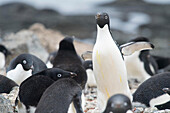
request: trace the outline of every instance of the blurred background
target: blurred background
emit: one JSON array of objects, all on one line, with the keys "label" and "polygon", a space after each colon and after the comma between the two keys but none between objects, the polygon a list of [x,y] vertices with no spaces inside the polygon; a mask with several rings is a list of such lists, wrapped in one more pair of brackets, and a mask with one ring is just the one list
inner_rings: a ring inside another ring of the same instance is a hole
[{"label": "blurred background", "polygon": [[159,55],[167,57],[170,55],[170,0],[0,0],[0,37],[2,42],[5,36],[11,33],[15,33],[23,29],[28,29],[32,24],[37,23],[42,23],[46,27],[60,32],[65,35],[74,36],[78,39],[85,42],[94,44],[96,36],[96,27],[94,15],[98,12],[106,12],[110,15],[111,23],[111,30],[115,40],[120,44],[124,43],[138,36],[148,37],[155,46],[155,50],[151,52],[155,55]]}]

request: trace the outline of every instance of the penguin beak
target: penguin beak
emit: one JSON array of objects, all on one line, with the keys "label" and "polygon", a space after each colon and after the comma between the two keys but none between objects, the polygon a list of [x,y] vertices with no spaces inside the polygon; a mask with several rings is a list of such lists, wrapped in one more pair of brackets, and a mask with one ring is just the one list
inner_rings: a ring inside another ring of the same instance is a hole
[{"label": "penguin beak", "polygon": [[100,14],[99,13],[94,17],[97,19],[101,18],[100,17]]},{"label": "penguin beak", "polygon": [[34,66],[33,65],[29,68],[33,71],[34,70]]},{"label": "penguin beak", "polygon": [[131,43],[127,43],[120,46],[121,51],[124,56],[127,56],[132,54],[136,51],[148,50],[152,50],[154,47],[154,45],[149,42],[129,42]]},{"label": "penguin beak", "polygon": [[76,75],[77,77],[77,74],[72,72],[70,72],[71,78],[75,77]]},{"label": "penguin beak", "polygon": [[116,103],[115,108],[121,108],[121,104],[117,104]]}]

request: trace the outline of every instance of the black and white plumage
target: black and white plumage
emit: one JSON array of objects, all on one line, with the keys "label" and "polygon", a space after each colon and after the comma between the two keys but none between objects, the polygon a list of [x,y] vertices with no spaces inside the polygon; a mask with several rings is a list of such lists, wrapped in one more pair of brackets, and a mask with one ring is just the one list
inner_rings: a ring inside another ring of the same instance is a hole
[{"label": "black and white plumage", "polygon": [[[79,100],[80,99],[81,91],[82,91],[81,86],[76,83],[77,82],[72,79],[68,78],[63,78],[65,79],[61,79],[53,83],[43,94],[42,99],[41,97],[39,104],[38,102],[37,108],[35,112],[36,113],[67,113],[68,111],[69,106],[73,99]],[[78,107],[82,104],[78,103],[77,103]],[[76,113],[80,113],[82,112],[78,112]]]},{"label": "black and white plumage", "polygon": [[87,76],[87,81],[86,86],[89,87],[97,87],[97,86],[94,74],[93,69],[93,65],[92,60],[87,60],[83,62],[83,66],[86,70]]},{"label": "black and white plumage", "polygon": [[[136,51],[132,54],[128,56],[124,55],[124,60],[126,65],[128,77],[128,79],[135,79],[140,82],[142,82],[154,75],[157,74],[158,68],[157,64],[154,58],[150,55],[149,50],[139,50],[141,51]],[[150,44],[149,40],[147,38],[143,37],[140,37],[136,38],[130,41],[129,44],[136,43],[142,43],[148,48],[143,48],[146,49],[152,49],[155,47],[151,44]],[[139,46],[134,44],[134,48],[136,48]]]},{"label": "black and white plumage", "polygon": [[104,106],[105,107],[110,96],[119,93],[121,93],[126,95],[130,97],[128,98],[132,98],[132,96],[130,90],[128,86],[127,77],[126,67],[122,57],[122,55],[117,45],[113,39],[111,34],[110,31],[109,17],[107,13],[100,13],[96,15],[97,31],[97,37],[96,42],[93,49],[93,69],[96,80],[97,86],[97,99],[98,107],[102,110],[104,110]]},{"label": "black and white plumage", "polygon": [[18,84],[21,84],[21,82],[33,74],[34,74],[48,68],[46,67],[45,63],[42,60],[35,56],[30,54],[20,54],[20,55],[14,58],[10,63],[7,69],[7,77],[13,80]]},{"label": "black and white plumage", "polygon": [[13,87],[18,86],[14,81],[10,79],[3,75],[0,75],[0,93],[5,93],[9,94]]},{"label": "black and white plumage", "polygon": [[167,73],[163,73],[155,75],[150,78],[142,83],[138,88],[133,95],[133,101],[135,102],[139,102],[144,104],[148,107],[154,107],[154,106],[161,110],[162,109],[170,109],[170,95],[169,95],[162,90],[164,88],[169,88],[170,86],[170,73],[166,72]]},{"label": "black and white plumage", "polygon": [[33,107],[36,107],[43,93],[53,82],[58,80],[62,78],[68,78],[75,77],[76,75],[76,74],[71,72],[65,71],[61,69],[55,68],[50,68],[52,69],[47,69],[33,75],[28,78],[22,82],[19,88],[19,96],[20,100],[25,106],[28,112],[29,111],[34,111],[30,109]]},{"label": "black and white plumage", "polygon": [[12,53],[3,45],[0,45],[0,69],[4,68],[5,66],[6,61],[5,63],[6,60],[6,57],[10,54]]},{"label": "black and white plumage", "polygon": [[107,104],[107,105],[103,113],[132,113],[131,109],[132,111],[132,105],[131,101],[126,95],[120,94],[116,94],[112,96],[111,96],[108,101]]}]

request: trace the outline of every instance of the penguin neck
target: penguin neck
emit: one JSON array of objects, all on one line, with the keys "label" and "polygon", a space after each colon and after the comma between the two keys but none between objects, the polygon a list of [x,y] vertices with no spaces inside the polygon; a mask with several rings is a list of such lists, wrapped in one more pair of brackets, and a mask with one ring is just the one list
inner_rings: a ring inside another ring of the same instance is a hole
[{"label": "penguin neck", "polygon": [[107,24],[102,28],[100,28],[98,24],[97,27],[97,38],[96,42],[97,42],[101,40],[101,41],[106,40],[104,41],[108,40],[111,41],[109,40],[113,40],[110,32],[109,26]]}]

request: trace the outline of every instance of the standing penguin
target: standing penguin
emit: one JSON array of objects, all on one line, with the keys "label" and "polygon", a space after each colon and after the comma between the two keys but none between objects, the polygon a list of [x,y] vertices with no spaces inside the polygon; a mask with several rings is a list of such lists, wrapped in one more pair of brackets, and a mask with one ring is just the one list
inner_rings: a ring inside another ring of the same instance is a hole
[{"label": "standing penguin", "polygon": [[0,46],[0,69],[4,68],[5,66],[5,62],[6,58],[10,53],[5,46],[1,45]]},{"label": "standing penguin", "polygon": [[107,105],[104,112],[102,113],[134,113],[130,110],[132,110],[132,105],[131,101],[126,95],[120,94],[115,94],[117,95],[112,95],[114,96],[110,97],[107,103]]},{"label": "standing penguin", "polygon": [[[83,66],[83,61],[79,55],[77,53],[74,46],[73,42],[73,38],[69,37],[67,37],[63,39],[59,44],[59,48],[57,53],[54,59],[53,66],[53,67],[60,68],[64,70],[65,70],[76,73],[77,75],[74,79],[82,88],[83,90],[85,87],[85,85],[87,81],[87,76],[86,71]],[[75,105],[76,104],[80,102],[77,102],[82,99],[78,99],[78,101],[74,100],[74,105],[75,107],[78,105]],[[77,111],[81,111],[83,109],[79,108],[76,108]]]},{"label": "standing penguin", "polygon": [[19,86],[23,80],[24,81],[27,78],[33,74],[48,68],[46,67],[45,63],[35,56],[30,54],[20,54],[20,55],[14,58],[10,63],[7,69],[7,77],[11,79],[17,83]]},{"label": "standing penguin", "polygon": [[88,78],[87,76],[88,80],[87,78],[86,88],[89,87],[97,87],[97,86],[94,74],[93,69],[93,67],[92,60],[87,60],[83,62],[83,65],[86,70],[86,71]]},{"label": "standing penguin", "polygon": [[65,71],[61,69],[55,68],[50,68],[52,69],[47,69],[33,75],[28,78],[22,82],[19,88],[19,98],[21,102],[25,105],[27,112],[34,113],[36,107],[41,97],[44,92],[53,82],[58,80],[62,78],[68,78],[75,77],[76,75],[76,74],[71,72]]},{"label": "standing penguin", "polygon": [[[49,87],[46,90],[43,94],[37,106],[35,113],[67,113],[70,104],[74,98],[79,98],[79,94],[80,96],[81,94],[82,89],[80,85],[77,84],[75,80],[68,78],[64,78],[55,82]],[[80,105],[82,104],[78,103],[78,107],[80,107]],[[82,112],[76,112],[79,113],[84,113]]]},{"label": "standing penguin", "polygon": [[110,31],[109,17],[107,13],[100,13],[96,15],[97,29],[97,37],[96,42],[93,49],[93,66],[94,74],[96,79],[97,85],[97,98],[98,104],[100,109],[104,110],[104,106],[106,106],[107,101],[111,95],[118,94],[116,93],[121,93],[126,95],[131,99],[132,94],[131,96],[130,90],[128,86],[127,77],[126,67],[122,56],[120,51],[115,42],[112,38]]},{"label": "standing penguin", "polygon": [[166,109],[170,109],[170,95],[163,91],[162,89],[165,88],[169,88],[170,86],[170,73],[166,72],[164,73],[158,74],[153,76],[147,80],[142,83],[138,88],[133,95],[133,101],[135,102],[139,102],[144,104],[148,107],[154,107],[154,106],[158,108],[160,110]]},{"label": "standing penguin", "polygon": [[[154,58],[150,55],[149,50],[144,50],[140,51],[136,51],[132,54],[128,56],[124,55],[124,58],[127,70],[128,78],[129,79],[135,79],[139,82],[141,83],[142,82],[154,75],[157,74],[158,68],[157,64]],[[151,44],[150,43],[148,39],[144,37],[139,37],[137,38],[136,38],[130,41],[129,44],[134,43],[147,43],[145,44],[149,43],[151,45],[150,47],[151,49],[155,47]],[[135,45],[134,47],[136,47]]]}]

